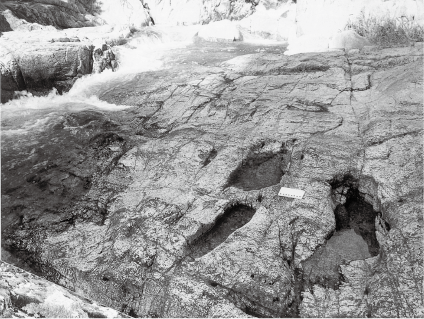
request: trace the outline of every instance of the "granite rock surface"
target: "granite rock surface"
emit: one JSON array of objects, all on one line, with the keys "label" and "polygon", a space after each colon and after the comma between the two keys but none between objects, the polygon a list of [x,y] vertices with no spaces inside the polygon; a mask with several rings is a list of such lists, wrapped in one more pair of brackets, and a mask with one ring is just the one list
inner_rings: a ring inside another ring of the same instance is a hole
[{"label": "granite rock surface", "polygon": [[[241,56],[214,66],[195,64],[135,75],[118,84],[105,84],[99,99],[132,107],[115,113],[88,110],[48,115],[39,126],[28,117],[2,119],[2,247],[47,278],[110,307],[134,316],[165,317],[280,317],[284,316],[325,317],[418,317],[423,315],[422,290],[422,191],[423,47],[417,46],[406,48],[301,54],[290,56],[260,53]],[[305,190],[302,200],[277,196],[281,186]],[[322,257],[329,252],[338,252],[328,263]],[[27,134],[17,144],[16,134]]]}]

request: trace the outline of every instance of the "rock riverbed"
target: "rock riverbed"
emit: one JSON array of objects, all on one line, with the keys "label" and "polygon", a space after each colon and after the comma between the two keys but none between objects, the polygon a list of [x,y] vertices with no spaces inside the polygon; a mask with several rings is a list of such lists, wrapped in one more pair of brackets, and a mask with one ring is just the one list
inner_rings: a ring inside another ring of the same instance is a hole
[{"label": "rock riverbed", "polygon": [[[117,85],[104,84],[99,99],[131,108],[115,112],[92,110],[45,115],[41,126],[28,124],[32,113],[19,117],[7,117],[2,120],[2,246],[26,267],[63,286],[131,316],[168,317],[412,317],[423,316],[422,283],[422,193],[423,46],[419,42],[415,47],[384,49],[366,48],[349,52],[339,51],[288,56],[266,53],[243,55],[219,64],[207,65],[194,58],[190,65],[176,64],[169,69],[138,74]],[[303,199],[288,199],[277,195],[281,186],[306,190]]]}]

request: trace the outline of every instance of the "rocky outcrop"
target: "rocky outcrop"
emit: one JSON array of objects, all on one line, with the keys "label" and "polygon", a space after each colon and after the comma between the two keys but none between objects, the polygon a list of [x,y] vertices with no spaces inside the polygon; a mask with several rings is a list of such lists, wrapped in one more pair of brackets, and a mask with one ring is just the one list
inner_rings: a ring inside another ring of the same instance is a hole
[{"label": "rocky outcrop", "polygon": [[[410,48],[317,53],[290,56],[267,54],[243,55],[212,68],[206,64],[176,65],[165,70],[128,76],[120,83],[103,83],[101,99],[132,108],[112,113],[91,110],[57,113],[53,116],[17,115],[2,116],[2,207],[3,247],[51,280],[81,293],[106,305],[135,316],[164,317],[238,317],[250,316],[281,317],[309,316],[350,317],[422,316],[422,142],[422,45]],[[303,200],[277,196],[281,186],[305,190]],[[198,60],[199,50],[190,56]]]},{"label": "rocky outcrop", "polygon": [[[76,0],[72,1],[56,0],[40,0],[28,2],[19,2],[10,0],[3,3],[0,9],[1,22],[6,20],[7,24],[2,22],[0,32],[12,30],[36,30],[43,29],[47,26],[52,26],[59,29],[85,27],[105,24],[114,25],[126,25],[138,29],[149,24],[151,15],[156,23],[171,25],[181,25],[204,24],[225,19],[234,20],[239,20],[251,15],[259,1],[232,0],[219,1],[215,0],[200,1],[196,0],[150,1],[128,0],[122,1],[108,0],[98,1],[94,0],[86,1]],[[142,5],[147,1],[152,11],[145,10]],[[267,7],[271,3],[276,3],[278,0],[268,1],[263,1]]]},{"label": "rocky outcrop", "polygon": [[14,91],[24,90],[26,86],[19,67],[14,55],[10,50],[3,46],[0,46],[0,57],[1,87],[1,102],[3,103],[13,98]]},{"label": "rocky outcrop", "polygon": [[13,98],[15,91],[26,90],[37,95],[47,94],[54,87],[60,93],[68,91],[76,80],[82,76],[93,73],[99,73],[108,68],[115,70],[118,64],[112,48],[116,45],[124,44],[131,33],[128,27],[121,27],[101,26],[103,27],[84,28],[61,31],[48,32],[44,31],[20,32],[15,31],[6,33],[0,38],[0,70],[2,75],[1,102],[4,103]]},{"label": "rocky outcrop", "polygon": [[4,262],[0,261],[0,269],[1,273],[0,282],[0,318],[23,318],[27,317],[60,318],[111,318],[122,317],[126,318],[127,316],[112,309],[99,305],[91,301],[37,276],[18,268]]},{"label": "rocky outcrop", "polygon": [[0,27],[0,32],[14,30],[20,31],[45,30],[89,27],[107,24],[112,25],[126,25],[133,28],[139,29],[148,24],[150,19],[148,13],[143,7],[139,0],[112,1],[99,1],[93,0],[87,1],[73,0],[75,1],[52,0],[39,0],[35,1],[5,1],[0,8]]},{"label": "rocky outcrop", "polygon": [[[63,1],[58,0],[56,1],[41,0],[37,1],[26,2],[8,1],[2,2],[6,10],[2,10],[2,14],[4,18],[9,23],[11,30],[24,30],[45,29],[42,27],[49,26],[61,29],[68,28],[72,28],[89,26],[93,26],[96,24],[95,17],[89,14],[83,7]],[[0,31],[10,31],[5,29]]]},{"label": "rocky outcrop", "polygon": [[94,46],[93,51],[93,73],[100,73],[107,69],[112,69],[113,72],[117,69],[118,65],[112,48],[102,41],[97,41]]},{"label": "rocky outcrop", "polygon": [[68,38],[56,38],[54,42],[46,41],[37,41],[36,37],[24,42],[19,38],[15,41],[1,37],[0,42],[3,53],[0,61],[2,66],[2,80],[10,84],[2,88],[2,100],[3,104],[13,96],[13,91],[28,90],[42,94],[46,93],[55,87],[60,91],[69,89],[74,79],[83,75],[92,73],[92,47],[90,43],[86,42],[73,42]]},{"label": "rocky outcrop", "polygon": [[234,0],[209,0],[205,1],[191,0],[173,0],[172,2],[164,0],[156,1],[149,1],[145,1],[149,4],[153,18],[160,24],[179,25],[206,24],[213,21],[217,21],[226,19],[231,20],[239,20],[251,14],[254,10],[257,1]]}]

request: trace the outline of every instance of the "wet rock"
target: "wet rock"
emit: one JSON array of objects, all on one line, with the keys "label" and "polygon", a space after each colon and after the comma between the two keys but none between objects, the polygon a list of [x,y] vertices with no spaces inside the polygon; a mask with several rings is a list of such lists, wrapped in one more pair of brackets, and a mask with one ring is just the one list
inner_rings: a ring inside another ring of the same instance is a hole
[{"label": "wet rock", "polygon": [[25,83],[19,66],[12,52],[8,49],[0,45],[0,55],[1,89],[1,103],[4,103],[9,100],[13,98],[14,91],[19,91],[25,89]]},{"label": "wet rock", "polygon": [[114,51],[113,53],[112,48],[105,43],[97,40],[94,44],[93,53],[93,73],[100,73],[107,69],[112,69],[114,72],[118,65],[115,56]]},{"label": "wet rock", "polygon": [[[9,23],[6,18],[3,12],[1,13],[0,14],[0,32],[11,31],[13,31],[12,30]],[[1,32],[0,34],[1,36]]]},{"label": "wet rock", "polygon": [[[71,80],[79,74],[90,74],[92,69],[91,60],[91,47],[86,43],[81,43],[71,42],[67,43],[59,42],[55,42],[48,45],[44,43],[34,44],[29,45],[22,43],[19,48],[15,47],[12,55],[19,69],[22,84],[18,87],[20,90],[41,88],[45,90],[49,90],[55,85],[55,81],[64,81]],[[4,48],[11,50],[11,43],[3,41]],[[16,70],[14,78],[19,80],[19,74]]]},{"label": "wet rock", "polygon": [[125,38],[131,34],[128,28],[105,26],[98,27],[49,32],[43,31],[19,32],[15,31],[7,33],[0,38],[0,65],[2,76],[2,104],[13,98],[15,91],[26,90],[36,95],[47,95],[54,87],[61,94],[71,88],[76,79],[88,74],[101,72],[107,69],[116,70],[119,64],[111,46],[125,44]]},{"label": "wet rock", "polygon": [[107,1],[98,2],[94,1],[84,1],[78,0],[70,2],[59,0],[36,0],[38,1],[28,2],[4,1],[1,9],[6,23],[4,31],[16,30],[20,31],[47,30],[90,27],[108,24],[111,25],[126,25],[130,27],[138,29],[147,25],[150,20],[147,10],[144,9],[142,3],[136,0],[126,0],[125,2]]},{"label": "wet rock", "polygon": [[264,142],[260,145],[252,148],[251,152],[246,157],[237,169],[231,173],[228,181],[226,187],[230,187],[230,186],[242,189],[246,191],[257,190],[274,185],[279,183],[286,167],[288,163],[284,160],[283,156],[289,152],[283,145],[266,145]]}]

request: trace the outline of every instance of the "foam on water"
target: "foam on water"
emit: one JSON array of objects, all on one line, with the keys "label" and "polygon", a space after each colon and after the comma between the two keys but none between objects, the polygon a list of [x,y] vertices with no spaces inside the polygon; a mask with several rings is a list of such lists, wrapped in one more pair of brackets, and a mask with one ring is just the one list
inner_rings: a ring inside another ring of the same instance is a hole
[{"label": "foam on water", "polygon": [[[42,128],[45,123],[36,119],[53,118],[69,112],[78,112],[86,110],[109,111],[117,111],[132,107],[125,105],[117,105],[100,100],[99,96],[114,89],[118,86],[125,88],[125,84],[131,82],[137,74],[168,68],[166,58],[171,50],[182,49],[192,45],[194,36],[200,26],[146,28],[133,35],[125,45],[112,47],[120,66],[115,73],[107,69],[100,74],[87,75],[78,79],[74,84],[70,91],[60,96],[55,88],[46,96],[34,96],[26,91],[18,92],[19,98],[2,105],[1,112],[3,126],[2,131],[6,134],[22,134]],[[274,46],[277,42],[270,40],[255,38],[250,38],[245,40],[246,45],[257,45]],[[212,47],[210,59],[214,59],[217,51],[213,49],[215,44],[207,44]],[[244,51],[237,45],[232,46],[227,51]],[[224,58],[221,53],[217,59]]]},{"label": "foam on water", "polygon": [[[85,76],[77,80],[69,92],[59,95],[55,88],[46,96],[34,96],[26,91],[16,92],[20,97],[3,105],[1,109],[2,119],[26,115],[30,113],[34,116],[44,114],[48,110],[53,110],[58,113],[65,112],[76,112],[89,109],[94,109],[108,111],[116,111],[125,109],[131,106],[113,104],[99,100],[98,96],[107,90],[131,80],[138,73],[162,69],[166,67],[162,60],[165,53],[170,50],[187,46],[191,42],[186,39],[183,41],[172,41],[158,32],[142,33],[139,37],[131,39],[126,46],[113,47],[113,49],[118,57],[119,67],[117,71],[106,70],[100,74],[93,74]],[[44,110],[44,112],[35,112],[35,110]]]}]

